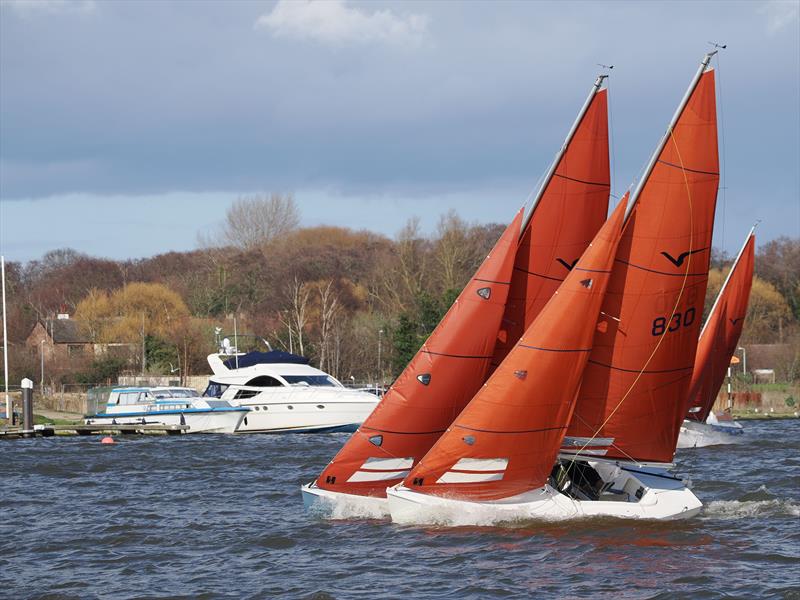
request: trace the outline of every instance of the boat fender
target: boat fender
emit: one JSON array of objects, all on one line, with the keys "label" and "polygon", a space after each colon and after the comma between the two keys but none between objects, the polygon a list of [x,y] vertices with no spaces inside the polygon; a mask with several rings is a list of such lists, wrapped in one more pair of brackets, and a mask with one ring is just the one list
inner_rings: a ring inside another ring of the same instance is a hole
[{"label": "boat fender", "polygon": [[185,426],[186,424],[185,418],[183,413],[181,413],[180,416],[180,424],[181,426]]}]

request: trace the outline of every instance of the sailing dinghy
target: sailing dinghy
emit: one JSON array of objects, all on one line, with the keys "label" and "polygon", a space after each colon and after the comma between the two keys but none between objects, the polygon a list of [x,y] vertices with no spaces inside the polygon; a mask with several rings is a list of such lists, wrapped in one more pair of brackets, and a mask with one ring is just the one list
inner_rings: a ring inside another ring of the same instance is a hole
[{"label": "sailing dinghy", "polygon": [[689,407],[678,438],[678,448],[692,448],[735,443],[741,440],[742,426],[726,414],[727,419],[718,419],[712,410],[718,393],[730,368],[730,362],[738,345],[747,311],[754,267],[754,251],[755,237],[753,228],[750,232],[727,276],[701,331],[689,395]]},{"label": "sailing dinghy", "polygon": [[605,76],[598,76],[565,140],[544,177],[524,222],[521,214],[508,229],[461,295],[367,420],[350,439],[315,481],[302,487],[304,505],[315,512],[336,518],[389,516],[385,489],[402,481],[469,402],[491,372],[539,313],[603,224],[607,213],[610,185],[607,92],[602,86]]},{"label": "sailing dinghy", "polygon": [[[694,516],[703,507],[684,481],[670,474],[679,428],[685,413],[708,274],[712,230],[719,176],[714,81],[710,54],[706,55],[626,206],[625,221],[597,322],[589,306],[571,321],[588,321],[595,338],[584,346],[563,346],[565,331],[574,325],[564,318],[556,327],[549,349],[585,350],[584,370],[577,359],[542,372],[535,363],[528,368],[516,368],[527,343],[519,343],[456,422],[402,484],[387,490],[392,518],[399,522],[439,522],[481,524],[514,519],[610,516],[629,518],[670,519]],[[560,313],[561,291],[576,283],[572,272],[524,337],[540,339],[553,324],[546,320]],[[511,386],[512,377],[527,379],[533,371],[532,386],[521,394]],[[582,378],[576,401],[566,401],[576,375]],[[567,390],[551,389],[553,380],[564,385]],[[500,441],[524,435],[519,444]],[[560,447],[559,460],[546,462]],[[560,410],[547,407],[558,399]]]}]

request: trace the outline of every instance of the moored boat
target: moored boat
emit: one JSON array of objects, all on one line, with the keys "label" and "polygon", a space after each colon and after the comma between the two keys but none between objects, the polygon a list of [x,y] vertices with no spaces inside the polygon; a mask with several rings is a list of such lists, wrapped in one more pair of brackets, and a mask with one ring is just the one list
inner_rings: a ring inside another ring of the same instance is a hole
[{"label": "moored boat", "polygon": [[132,387],[113,389],[110,393],[104,412],[85,417],[85,424],[134,425],[184,425],[188,427],[185,433],[234,433],[236,429],[247,413],[247,409],[236,407],[223,400],[203,398],[193,388],[169,387]]},{"label": "moored boat", "polygon": [[235,433],[290,433],[354,432],[380,401],[376,395],[365,391],[348,389],[328,373],[310,366],[308,358],[272,349],[268,352],[252,352],[245,354],[221,356],[217,354],[208,355],[208,360],[213,372],[204,394],[205,398],[218,398],[249,411],[238,427]]}]

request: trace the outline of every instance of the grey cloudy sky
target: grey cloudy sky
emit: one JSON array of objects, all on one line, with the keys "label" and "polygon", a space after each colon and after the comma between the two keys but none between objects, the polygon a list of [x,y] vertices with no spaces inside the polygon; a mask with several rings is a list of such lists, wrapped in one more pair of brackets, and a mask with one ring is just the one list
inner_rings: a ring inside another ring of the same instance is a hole
[{"label": "grey cloudy sky", "polygon": [[510,219],[546,169],[599,70],[595,63],[615,64],[610,83],[615,194],[621,195],[642,169],[711,40],[729,44],[718,64],[726,194],[720,196],[715,244],[735,252],[752,222],[761,218],[760,240],[800,233],[800,2],[444,2],[167,2],[0,0],[0,248],[9,260],[30,260],[53,248],[68,246],[96,255],[123,259],[195,247],[197,232],[211,229],[238,195],[255,192],[294,191],[306,226],[324,223],[370,229],[392,236],[409,216],[419,215],[429,230],[450,207],[472,222],[498,222]]}]

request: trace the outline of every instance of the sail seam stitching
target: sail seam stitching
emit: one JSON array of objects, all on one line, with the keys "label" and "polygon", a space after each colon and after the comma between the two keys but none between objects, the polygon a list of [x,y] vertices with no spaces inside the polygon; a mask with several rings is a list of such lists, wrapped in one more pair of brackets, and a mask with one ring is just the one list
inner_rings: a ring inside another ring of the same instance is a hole
[{"label": "sail seam stitching", "polygon": [[593,182],[579,179],[571,177],[557,173],[553,173],[555,177],[559,177],[564,179],[584,184],[611,188],[610,183],[605,183]]},{"label": "sail seam stitching", "polygon": [[718,176],[721,174],[717,172],[711,172],[684,167],[659,159],[658,162],[665,165],[681,170],[699,174],[714,175]]},{"label": "sail seam stitching", "polygon": [[429,354],[433,355],[451,357],[455,358],[474,359],[489,359],[493,358],[493,355],[464,355],[452,354],[437,352],[429,350],[422,348],[420,352]]}]

